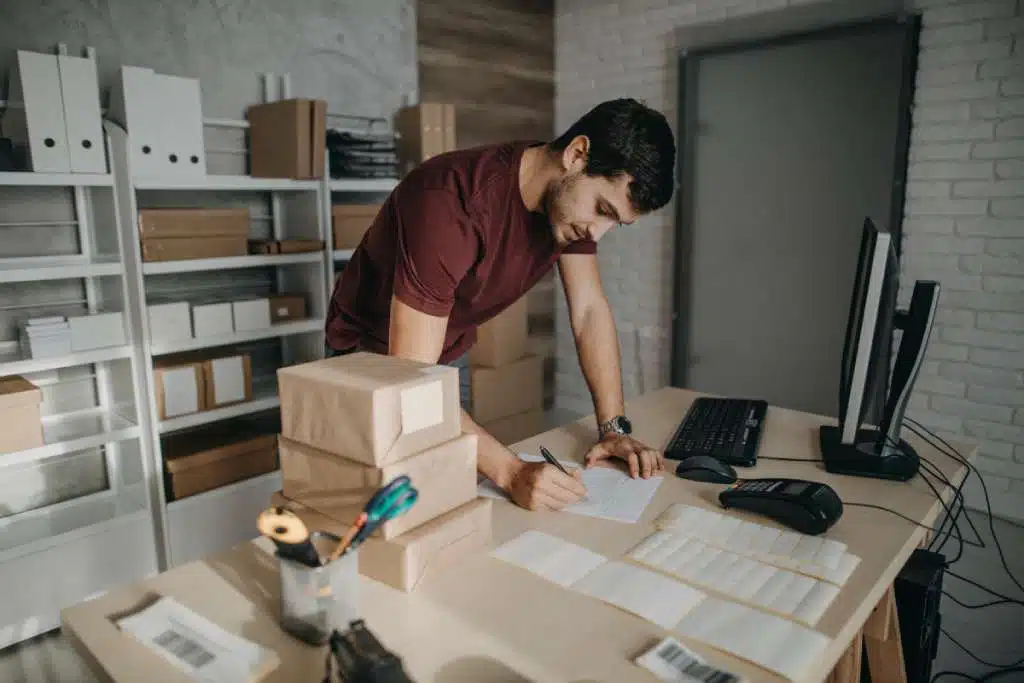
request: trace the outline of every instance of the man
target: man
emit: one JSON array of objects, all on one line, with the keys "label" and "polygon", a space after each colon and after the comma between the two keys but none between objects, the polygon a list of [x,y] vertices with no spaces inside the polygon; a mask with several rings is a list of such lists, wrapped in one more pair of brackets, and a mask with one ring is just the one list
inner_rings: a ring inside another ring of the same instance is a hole
[{"label": "man", "polygon": [[624,413],[618,340],[612,313],[601,286],[596,255],[597,241],[615,225],[632,223],[639,216],[667,205],[673,192],[675,153],[673,133],[662,115],[629,98],[600,103],[551,143],[514,142],[457,151],[431,158],[409,173],[389,197],[345,269],[333,293],[326,328],[328,352],[346,353],[360,348],[425,362],[458,365],[462,377],[463,431],[479,435],[478,469],[525,509],[559,509],[580,499],[586,492],[577,473],[569,477],[547,463],[525,463],[473,421],[465,409],[468,393],[467,352],[476,339],[476,328],[512,304],[558,263],[581,368],[592,394],[598,425],[596,442],[586,455],[587,466],[613,457],[626,462],[632,477],[650,477],[664,469],[662,455],[630,436],[631,426]]}]

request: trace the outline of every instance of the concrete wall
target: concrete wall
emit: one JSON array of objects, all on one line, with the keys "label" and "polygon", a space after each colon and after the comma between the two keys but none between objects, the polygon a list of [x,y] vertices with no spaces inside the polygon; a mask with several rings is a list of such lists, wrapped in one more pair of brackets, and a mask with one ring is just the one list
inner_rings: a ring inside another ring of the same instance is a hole
[{"label": "concrete wall", "polygon": [[[918,0],[923,18],[903,245],[902,279],[938,279],[943,285],[938,323],[914,398],[914,417],[946,436],[961,436],[981,443],[980,469],[985,472],[994,510],[1011,518],[1024,519],[1024,129],[1024,79],[1021,38],[1022,12],[1019,1]],[[621,96],[638,97],[676,121],[678,30],[800,4],[781,0],[693,0],[675,3],[664,0],[559,0],[556,7],[556,128],[562,129],[600,100]],[[601,242],[600,257],[603,281],[618,318],[626,396],[669,383],[674,241],[674,205],[626,230],[614,231]],[[556,407],[578,413],[591,412],[591,401],[576,360],[564,301],[556,300]],[[973,505],[984,505],[977,486],[969,487]]]}]

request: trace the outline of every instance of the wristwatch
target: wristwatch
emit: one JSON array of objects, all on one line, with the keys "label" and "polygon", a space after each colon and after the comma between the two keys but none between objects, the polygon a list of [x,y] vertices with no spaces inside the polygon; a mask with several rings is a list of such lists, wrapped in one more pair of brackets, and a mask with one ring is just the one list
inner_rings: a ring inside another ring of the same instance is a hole
[{"label": "wristwatch", "polygon": [[601,440],[608,434],[613,432],[623,435],[629,435],[632,431],[632,426],[630,421],[624,416],[619,415],[612,418],[598,425],[599,437]]}]

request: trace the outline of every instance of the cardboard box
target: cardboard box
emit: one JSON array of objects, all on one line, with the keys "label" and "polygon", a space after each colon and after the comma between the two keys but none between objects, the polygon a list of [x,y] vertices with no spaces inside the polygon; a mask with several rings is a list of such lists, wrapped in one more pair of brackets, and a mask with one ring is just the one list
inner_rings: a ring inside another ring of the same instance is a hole
[{"label": "cardboard box", "polygon": [[42,391],[23,377],[18,375],[0,377],[0,453],[9,453],[44,446],[40,406],[42,399]]},{"label": "cardboard box", "polygon": [[139,209],[138,218],[140,238],[146,240],[170,238],[247,237],[249,228],[249,210],[244,207],[229,207],[227,208],[151,208]]},{"label": "cardboard box", "polygon": [[454,104],[438,103],[421,103],[401,108],[396,114],[395,129],[399,134],[397,148],[401,164],[406,170],[434,156],[457,149],[456,134],[455,109]]},{"label": "cardboard box", "polygon": [[326,101],[297,98],[283,100],[250,106],[247,111],[249,131],[250,173],[253,177],[308,179],[322,179],[325,168],[326,140]]},{"label": "cardboard box", "polygon": [[292,440],[377,467],[400,461],[418,452],[451,440],[461,435],[458,370],[454,367],[435,365],[367,352],[358,352],[277,369],[283,435]]},{"label": "cardboard box", "polygon": [[[362,575],[404,592],[412,592],[426,578],[476,553],[485,553],[492,542],[492,499],[478,498],[391,540],[369,538],[359,548],[359,568]],[[287,499],[279,492],[272,496],[271,505],[285,507],[299,516],[308,528],[326,530],[339,535],[343,535],[348,525],[339,524],[313,510]]]},{"label": "cardboard box", "polygon": [[305,253],[322,251],[325,243],[321,240],[309,239],[285,239],[277,241],[277,253],[285,254],[294,253]]},{"label": "cardboard box", "polygon": [[531,437],[546,431],[544,414],[544,410],[531,410],[484,423],[480,425],[500,442],[507,446]]},{"label": "cardboard box", "polygon": [[233,331],[247,331],[270,328],[271,324],[270,303],[268,298],[255,298],[231,302],[233,327]]},{"label": "cardboard box", "polygon": [[161,420],[199,412],[205,409],[206,399],[204,369],[202,361],[183,361],[179,359],[159,359],[154,361],[153,370],[158,417]]},{"label": "cardboard box", "polygon": [[248,255],[248,245],[246,236],[218,236],[159,238],[144,239],[141,244],[142,260],[148,262],[158,262],[180,260],[241,256]]},{"label": "cardboard box", "polygon": [[188,339],[193,337],[191,308],[188,302],[171,302],[167,303],[156,303],[147,305],[150,343],[158,344],[181,339]]},{"label": "cardboard box", "polygon": [[469,359],[471,366],[498,367],[520,359],[527,355],[528,320],[527,297],[522,296],[503,312],[478,328],[477,333],[477,341],[470,351]]},{"label": "cardboard box", "polygon": [[477,367],[471,368],[471,380],[472,416],[479,423],[486,423],[520,413],[543,409],[543,358],[533,355],[529,355],[517,361],[495,368]]},{"label": "cardboard box", "polygon": [[380,467],[366,465],[281,437],[279,443],[284,496],[339,522],[352,524],[378,489],[402,475],[408,476],[419,494],[416,503],[404,514],[382,525],[373,535],[391,539],[477,497],[477,435],[464,433],[455,439],[424,450],[398,462]]},{"label": "cardboard box", "polygon": [[101,348],[125,345],[127,341],[123,312],[109,312],[80,316],[75,316],[68,319],[71,336],[71,346],[73,352],[84,351]]},{"label": "cardboard box", "polygon": [[233,311],[231,302],[212,302],[208,303],[192,303],[192,316],[194,335],[197,338],[211,337],[229,335],[234,332]]},{"label": "cardboard box", "polygon": [[355,249],[359,244],[382,208],[382,204],[336,204],[331,207],[332,226],[334,249]]},{"label": "cardboard box", "polygon": [[209,359],[202,362],[205,399],[204,403],[205,409],[209,410],[252,400],[252,380],[251,359],[248,354],[243,354]]},{"label": "cardboard box", "polygon": [[273,471],[278,467],[276,436],[272,434],[240,437],[221,431],[185,433],[175,434],[164,439],[162,450],[164,458],[168,499],[176,500],[214,489],[232,483]]},{"label": "cardboard box", "polygon": [[307,315],[306,308],[306,301],[304,295],[292,294],[280,294],[269,297],[270,319],[272,324],[287,322],[293,322],[305,319]]}]

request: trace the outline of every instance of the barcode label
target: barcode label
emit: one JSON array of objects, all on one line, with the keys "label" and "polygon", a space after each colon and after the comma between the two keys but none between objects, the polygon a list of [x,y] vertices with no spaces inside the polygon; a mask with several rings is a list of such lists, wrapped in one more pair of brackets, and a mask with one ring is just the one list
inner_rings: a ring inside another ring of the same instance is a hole
[{"label": "barcode label", "polygon": [[742,679],[734,674],[720,670],[706,663],[676,640],[667,638],[635,661],[646,668],[667,683],[741,683]]},{"label": "barcode label", "polygon": [[214,660],[215,656],[198,643],[170,628],[153,639],[154,643],[195,669],[201,668]]}]

